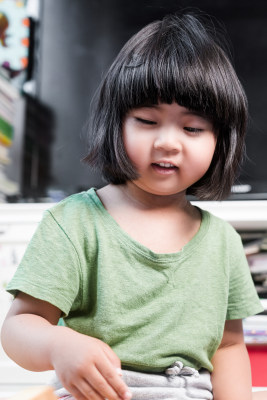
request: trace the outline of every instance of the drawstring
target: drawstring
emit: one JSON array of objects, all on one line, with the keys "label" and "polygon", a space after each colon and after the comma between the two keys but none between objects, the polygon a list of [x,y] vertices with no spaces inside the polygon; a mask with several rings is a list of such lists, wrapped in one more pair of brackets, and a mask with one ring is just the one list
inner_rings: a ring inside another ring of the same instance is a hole
[{"label": "drawstring", "polygon": [[179,376],[190,376],[199,377],[199,373],[196,369],[189,367],[184,367],[182,362],[180,361],[175,361],[170,367],[165,370],[165,374],[170,377]]}]

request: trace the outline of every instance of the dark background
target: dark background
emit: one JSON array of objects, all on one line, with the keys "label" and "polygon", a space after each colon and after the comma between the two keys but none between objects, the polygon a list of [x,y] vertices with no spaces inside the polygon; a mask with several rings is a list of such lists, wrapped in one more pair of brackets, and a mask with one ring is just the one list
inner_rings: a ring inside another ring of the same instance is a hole
[{"label": "dark background", "polygon": [[[31,129],[26,128],[23,177],[23,196],[37,200],[48,195],[54,197],[60,190],[59,197],[64,196],[94,186],[98,187],[104,184],[99,176],[80,162],[86,151],[86,133],[83,128],[87,120],[90,102],[103,74],[124,43],[134,33],[146,24],[167,14],[186,8],[197,8],[213,16],[223,23],[230,39],[234,65],[247,94],[251,119],[247,139],[247,148],[248,158],[245,163],[238,183],[253,185],[250,194],[240,194],[237,198],[267,198],[267,28],[267,1],[199,0],[191,1],[149,0],[43,0],[40,20],[34,36],[34,67],[31,74],[37,84],[37,98],[30,105],[27,125],[31,124]],[[35,163],[31,158],[36,148]]]}]

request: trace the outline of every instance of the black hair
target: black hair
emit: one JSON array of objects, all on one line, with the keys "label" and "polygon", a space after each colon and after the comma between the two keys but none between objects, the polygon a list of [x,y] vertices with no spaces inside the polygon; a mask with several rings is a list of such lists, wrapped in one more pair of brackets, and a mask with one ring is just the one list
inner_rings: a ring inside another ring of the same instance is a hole
[{"label": "black hair", "polygon": [[202,200],[220,200],[228,196],[241,162],[244,151],[244,139],[247,122],[247,99],[241,84],[225,51],[218,42],[214,27],[205,25],[200,17],[190,14],[169,15],[158,21],[152,22],[141,30],[126,43],[111,66],[103,80],[95,97],[95,107],[92,114],[89,136],[89,151],[84,161],[99,169],[108,183],[122,184],[138,178],[138,173],[126,154],[122,136],[122,124],[125,116],[129,110],[143,105],[175,102],[184,107],[203,114],[212,121],[217,137],[215,152],[209,169],[200,180],[187,189],[187,194],[193,195]]}]

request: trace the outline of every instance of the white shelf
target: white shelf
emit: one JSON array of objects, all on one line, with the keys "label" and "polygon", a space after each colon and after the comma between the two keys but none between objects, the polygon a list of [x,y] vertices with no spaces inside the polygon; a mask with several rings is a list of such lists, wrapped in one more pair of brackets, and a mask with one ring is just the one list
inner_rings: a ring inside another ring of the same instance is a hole
[{"label": "white shelf", "polygon": [[192,202],[201,208],[205,209],[209,211],[215,215],[230,222],[236,229],[241,230],[267,230],[267,201],[229,201],[217,202]]},{"label": "white shelf", "polygon": [[[258,200],[248,201],[225,201],[219,202],[213,201],[193,202],[193,204],[209,211],[215,215],[230,222],[236,229],[240,229],[267,230],[267,201]],[[25,224],[35,224],[39,222],[44,211],[54,205],[54,203],[29,203],[7,204],[0,204],[0,229],[2,224],[16,223],[16,225]]]},{"label": "white shelf", "polygon": [[53,371],[35,372],[29,371],[19,366],[10,360],[5,360],[0,363],[0,385],[11,385],[15,383],[22,385],[33,385],[31,384],[37,385],[48,384],[55,380],[55,372]]},{"label": "white shelf", "polygon": [[7,399],[26,388],[34,386],[52,385],[55,380],[55,375],[54,371],[36,372],[32,372],[24,369],[15,364],[10,360],[0,362],[0,399]]},{"label": "white shelf", "polygon": [[2,203],[0,206],[0,224],[10,223],[21,224],[27,224],[38,223],[40,220],[44,211],[54,205],[54,203]]}]

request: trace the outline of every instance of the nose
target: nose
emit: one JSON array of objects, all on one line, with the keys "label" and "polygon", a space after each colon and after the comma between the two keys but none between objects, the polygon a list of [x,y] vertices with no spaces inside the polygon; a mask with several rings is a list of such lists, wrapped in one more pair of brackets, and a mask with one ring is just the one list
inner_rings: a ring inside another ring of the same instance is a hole
[{"label": "nose", "polygon": [[170,128],[168,129],[162,129],[158,134],[154,142],[154,148],[157,150],[164,150],[169,152],[171,151],[176,152],[180,152],[182,149],[182,142],[181,137],[177,128]]}]

